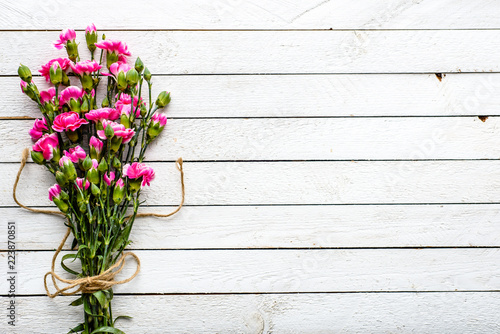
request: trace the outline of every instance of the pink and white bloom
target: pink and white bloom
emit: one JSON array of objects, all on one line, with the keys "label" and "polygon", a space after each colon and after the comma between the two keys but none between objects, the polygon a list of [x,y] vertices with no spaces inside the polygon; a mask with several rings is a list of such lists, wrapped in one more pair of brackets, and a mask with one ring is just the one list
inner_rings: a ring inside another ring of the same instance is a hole
[{"label": "pink and white bloom", "polygon": [[88,34],[95,32],[96,32],[96,28],[94,24],[93,23],[89,25],[88,25],[85,30],[85,33]]},{"label": "pink and white bloom", "polygon": [[79,188],[83,190],[83,184],[85,180],[85,190],[89,189],[90,183],[89,181],[82,178],[77,177],[76,180],[75,180]]},{"label": "pink and white bloom", "polygon": [[92,157],[93,153],[94,150],[95,156],[100,156],[103,146],[103,142],[94,136],[92,136],[89,141],[89,146],[91,155]]},{"label": "pink and white bloom", "polygon": [[62,105],[68,103],[71,99],[80,100],[85,94],[85,90],[79,87],[75,86],[70,86],[61,91],[59,100],[59,104]]},{"label": "pink and white bloom", "polygon": [[66,156],[62,156],[59,161],[59,166],[62,167],[66,165],[66,166],[73,165],[73,162],[71,158],[65,155]]},{"label": "pink and white bloom", "polygon": [[55,89],[54,87],[48,88],[50,89],[40,91],[40,100],[42,104],[49,102],[53,102],[54,101],[55,93]]},{"label": "pink and white bloom", "polygon": [[119,118],[120,114],[116,109],[110,108],[102,108],[98,109],[92,110],[85,114],[85,117],[90,121],[99,122],[97,121],[108,120],[115,120]]},{"label": "pink and white bloom", "polygon": [[131,56],[131,54],[128,50],[126,43],[116,40],[105,40],[94,44],[96,47],[105,50],[109,53],[114,53],[118,55],[119,56]]},{"label": "pink and white bloom", "polygon": [[60,195],[62,190],[60,186],[56,183],[51,187],[49,189],[49,200],[52,201],[53,201],[54,198],[59,198]]},{"label": "pink and white bloom", "polygon": [[46,134],[44,135],[33,145],[32,150],[38,152],[42,152],[43,156],[45,160],[49,160],[53,158],[55,149],[58,149],[59,144],[58,139],[58,137],[56,133],[51,133],[53,134]]},{"label": "pink and white bloom", "polygon": [[74,30],[72,29],[65,29],[60,33],[59,40],[54,43],[54,46],[55,48],[60,50],[61,49],[66,45],[68,41],[74,41],[76,38],[76,34]]},{"label": "pink and white bloom", "polygon": [[142,177],[142,186],[146,185],[150,186],[150,182],[155,179],[155,174],[154,170],[150,167],[146,166],[146,164],[137,162],[133,162],[132,164],[126,164],[123,168],[123,175],[128,177],[131,179],[138,179]]},{"label": "pink and white bloom", "polygon": [[81,146],[77,146],[73,148],[69,148],[68,151],[64,151],[64,156],[68,157],[73,163],[77,163],[84,160],[86,157],[86,153]]},{"label": "pink and white bloom", "polygon": [[83,125],[89,122],[84,119],[80,118],[78,113],[70,111],[56,116],[53,123],[52,127],[55,131],[59,132],[68,131],[75,131]]},{"label": "pink and white bloom", "polygon": [[151,120],[151,122],[153,126],[157,124],[162,128],[163,127],[167,124],[167,116],[164,114],[156,113],[156,112],[152,115]]},{"label": "pink and white bloom", "polygon": [[101,69],[102,67],[98,62],[91,60],[86,60],[80,62],[74,63],[70,63],[70,66],[73,72],[74,73],[81,76],[85,74],[88,75]]},{"label": "pink and white bloom", "polygon": [[[127,94],[121,93],[117,101],[115,103],[115,107],[120,114],[124,114],[128,116],[130,115],[131,111],[131,96]],[[140,108],[137,108],[137,103],[138,105],[139,100],[137,96],[134,96],[134,109],[137,109],[135,117],[139,117],[140,115]],[[141,105],[142,103],[142,97],[140,103]]]},{"label": "pink and white bloom", "polygon": [[115,178],[115,173],[111,171],[112,172],[106,173],[104,173],[103,178],[106,184],[109,186],[111,185]]},{"label": "pink and white bloom", "polygon": [[125,62],[119,62],[112,63],[109,69],[110,73],[102,73],[103,75],[108,76],[113,75],[117,78],[120,72],[124,72],[126,74],[132,67]]},{"label": "pink and white bloom", "polygon": [[59,65],[63,71],[65,71],[69,68],[70,68],[71,63],[70,59],[66,58],[56,58],[51,60],[46,64],[42,66],[41,70],[39,70],[40,74],[45,77],[46,81],[50,83],[50,70],[51,66],[59,64]]},{"label": "pink and white bloom", "polygon": [[36,119],[34,123],[33,128],[29,130],[29,133],[33,141],[35,142],[41,138],[44,133],[48,132],[48,127],[45,118],[41,118],[43,119]]},{"label": "pink and white bloom", "polygon": [[123,125],[112,121],[103,120],[102,122],[103,130],[98,130],[97,133],[100,139],[104,140],[108,138],[106,138],[104,128],[105,130],[108,125],[110,125],[114,131],[114,136],[123,138],[123,139],[122,143],[126,143],[130,141],[135,134],[135,130],[127,128]]},{"label": "pink and white bloom", "polygon": [[120,188],[123,188],[124,186],[124,182],[122,178],[118,179],[116,182],[116,186]]}]

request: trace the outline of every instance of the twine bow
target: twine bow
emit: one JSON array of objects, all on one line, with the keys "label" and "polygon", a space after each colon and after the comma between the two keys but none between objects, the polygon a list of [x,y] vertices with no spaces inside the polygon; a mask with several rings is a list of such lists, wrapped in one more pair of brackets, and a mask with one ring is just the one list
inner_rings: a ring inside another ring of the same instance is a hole
[{"label": "twine bow", "polygon": [[[115,285],[127,283],[137,276],[141,267],[139,257],[132,252],[123,253],[121,257],[110,267],[105,271],[97,275],[84,277],[73,279],[65,279],[55,273],[55,264],[57,257],[61,251],[71,232],[69,227],[52,259],[51,270],[44,275],[44,286],[47,294],[51,299],[59,295],[69,296],[80,292],[85,293],[92,293],[97,291],[109,289]],[[17,186],[22,172],[26,164],[29,153],[29,149],[25,148],[22,153],[21,164],[14,183],[13,190],[13,197],[15,202],[21,207],[32,212],[65,216],[62,212],[58,211],[38,209],[26,206],[19,202],[16,195]],[[182,197],[181,202],[177,208],[168,214],[150,213],[138,213],[135,217],[146,217],[150,216],[159,217],[168,217],[177,213],[182,207],[184,203],[185,197],[184,174],[183,169],[183,161],[180,157],[176,162],[176,166],[180,173]],[[133,257],[137,264],[136,271],[128,278],[118,281],[114,280],[115,276],[119,274],[123,269],[125,265],[125,259],[130,256]],[[56,289],[55,293],[50,293],[47,283],[47,276],[51,277],[53,284]],[[68,284],[63,287],[59,287],[57,282]],[[125,218],[130,219],[132,215]]]}]

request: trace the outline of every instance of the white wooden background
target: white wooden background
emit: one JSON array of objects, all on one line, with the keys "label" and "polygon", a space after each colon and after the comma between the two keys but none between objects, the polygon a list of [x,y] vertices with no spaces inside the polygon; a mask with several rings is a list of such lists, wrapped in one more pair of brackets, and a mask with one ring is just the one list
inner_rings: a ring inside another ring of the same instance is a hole
[{"label": "white wooden background", "polygon": [[[129,284],[116,288],[115,311],[135,317],[119,326],[128,333],[487,333],[500,332],[500,63],[500,3],[495,0],[358,0],[255,0],[95,1],[0,1],[0,193],[2,276],[6,271],[6,222],[16,221],[19,270],[16,330],[6,328],[7,282],[0,279],[0,333],[62,333],[81,319],[80,309],[66,306],[73,298],[44,296],[42,277],[65,229],[60,218],[29,213],[17,208],[10,194],[21,150],[31,143],[27,132],[38,111],[20,92],[16,70],[20,61],[34,69],[59,54],[50,44],[64,27],[79,28],[80,52],[84,50],[83,28],[92,22],[110,38],[126,40],[134,56],[140,56],[154,74],[154,92],[166,89],[172,92],[167,129],[148,156],[157,171],[157,179],[147,194],[148,210],[167,212],[180,201],[179,177],[173,162],[179,155],[185,159],[186,207],[171,219],[142,218],[135,223],[132,246],[143,262],[141,274]],[[47,172],[32,163],[27,166],[18,196],[25,204],[42,207],[49,206]]]}]

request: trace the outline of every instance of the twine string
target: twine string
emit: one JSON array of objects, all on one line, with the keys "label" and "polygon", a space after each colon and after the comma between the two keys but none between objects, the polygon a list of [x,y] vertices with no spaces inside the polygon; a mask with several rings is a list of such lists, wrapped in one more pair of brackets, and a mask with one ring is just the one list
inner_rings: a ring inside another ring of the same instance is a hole
[{"label": "twine string", "polygon": [[[54,298],[58,295],[70,296],[80,292],[85,293],[91,293],[103,290],[107,290],[115,285],[127,283],[137,276],[141,267],[139,257],[132,252],[123,253],[121,257],[114,264],[101,274],[73,279],[65,279],[55,273],[55,266],[56,260],[64,245],[71,233],[71,229],[69,227],[59,246],[53,256],[51,266],[51,271],[47,272],[44,277],[44,286],[47,294],[50,298]],[[16,195],[17,186],[24,168],[26,164],[29,153],[29,149],[25,148],[22,153],[21,164],[14,183],[13,190],[13,197],[15,202],[21,207],[32,212],[65,216],[65,214],[59,211],[38,209],[26,206],[19,202]],[[171,212],[166,214],[154,213],[139,213],[134,217],[169,217],[179,212],[183,205],[185,200],[185,191],[183,165],[183,161],[180,157],[176,162],[176,166],[180,173],[181,187],[182,196],[179,206]],[[119,274],[123,269],[125,265],[125,259],[130,256],[133,257],[137,264],[136,271],[128,278],[118,281],[114,280],[115,276]],[[47,283],[47,276],[50,276],[56,290],[53,294],[49,290]],[[63,287],[59,287],[58,282],[68,284]],[[130,219],[132,215],[125,218]]]}]

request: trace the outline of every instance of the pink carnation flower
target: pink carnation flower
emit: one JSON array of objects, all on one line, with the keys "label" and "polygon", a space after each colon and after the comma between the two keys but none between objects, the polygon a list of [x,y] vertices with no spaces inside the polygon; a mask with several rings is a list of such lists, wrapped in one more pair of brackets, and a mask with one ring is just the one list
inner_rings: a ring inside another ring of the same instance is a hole
[{"label": "pink carnation flower", "polygon": [[89,144],[90,148],[94,148],[97,154],[100,154],[102,150],[103,146],[103,142],[94,136],[92,136],[89,141]]},{"label": "pink carnation flower", "polygon": [[52,87],[46,90],[40,91],[40,100],[42,104],[46,103],[47,102],[53,102],[53,100],[55,96],[55,89],[56,88]]},{"label": "pink carnation flower", "polygon": [[69,103],[70,99],[74,99],[77,100],[81,99],[84,95],[85,94],[85,90],[76,86],[70,86],[61,91],[60,96],[59,104],[62,105],[68,103]]},{"label": "pink carnation flower", "polygon": [[47,124],[45,118],[41,118],[43,119],[36,119],[34,123],[33,128],[29,130],[29,133],[33,141],[35,142],[41,138],[44,133],[48,131],[48,129]]},{"label": "pink carnation flower", "polygon": [[64,151],[64,155],[69,158],[73,163],[77,163],[80,161],[84,160],[86,157],[86,152],[79,146],[77,146],[73,148],[69,148],[68,151]]},{"label": "pink carnation flower", "polygon": [[116,181],[116,186],[120,188],[123,188],[124,187],[124,183],[123,178],[122,180],[121,178]]},{"label": "pink carnation flower", "polygon": [[105,182],[108,186],[110,186],[112,182],[115,178],[115,173],[113,172],[109,172],[109,176],[108,177],[108,173],[104,173],[103,178]]},{"label": "pink carnation flower", "polygon": [[70,63],[71,68],[74,73],[81,76],[81,75],[85,74],[89,75],[90,73],[95,72],[101,69],[103,67],[96,62],[96,61],[87,60],[79,62],[75,63]]},{"label": "pink carnation flower", "polygon": [[62,190],[59,184],[55,184],[55,185],[49,188],[49,200],[52,201],[53,201],[53,198],[59,198],[59,194],[60,195]]},{"label": "pink carnation flower", "polygon": [[[123,138],[123,139],[122,143],[126,143],[130,141],[135,134],[135,132],[133,129],[125,128],[125,126],[111,121],[104,120],[102,121],[103,129],[105,129],[109,125],[111,126],[114,131],[114,136]],[[104,139],[103,140],[107,139],[105,135],[105,131],[103,130],[98,130],[97,133],[100,139]]]},{"label": "pink carnation flower", "polygon": [[79,113],[70,111],[56,116],[53,123],[52,127],[55,131],[59,132],[68,131],[66,130],[74,131],[81,127],[84,124],[88,124],[88,122],[84,119],[79,118]]},{"label": "pink carnation flower", "polygon": [[85,116],[88,120],[98,122],[98,121],[107,120],[115,120],[120,117],[120,113],[116,110],[112,108],[102,108],[100,109],[92,110],[85,114]]},{"label": "pink carnation flower", "polygon": [[160,127],[164,127],[167,123],[167,116],[164,114],[156,113],[156,112],[152,115],[151,119],[152,125],[159,123]]},{"label": "pink carnation flower", "polygon": [[88,34],[94,32],[96,32],[96,28],[94,24],[93,23],[91,24],[85,29],[85,33]]},{"label": "pink carnation flower", "polygon": [[111,65],[109,69],[110,73],[102,73],[103,75],[108,76],[114,75],[117,78],[120,72],[124,72],[126,74],[132,67],[125,62],[123,62],[119,61],[112,64]]},{"label": "pink carnation flower", "polygon": [[143,163],[134,162],[131,164],[126,164],[123,168],[123,175],[128,177],[131,179],[137,179],[142,177],[142,186],[146,185],[150,186],[150,182],[155,179],[155,173],[152,168],[147,166]]},{"label": "pink carnation flower", "polygon": [[131,54],[128,50],[127,46],[124,42],[115,40],[105,40],[94,44],[96,47],[105,50],[109,53],[115,53],[120,56],[131,56]]},{"label": "pink carnation flower", "polygon": [[42,66],[41,70],[39,70],[39,71],[43,77],[44,76],[47,82],[50,82],[50,68],[55,64],[53,63],[58,63],[62,70],[65,71],[70,67],[71,61],[67,58],[57,58],[51,60],[46,64]]},{"label": "pink carnation flower", "polygon": [[75,40],[76,36],[76,34],[74,30],[70,29],[65,29],[60,33],[59,40],[54,43],[54,47],[59,50],[66,46],[66,43],[71,40]]},{"label": "pink carnation flower", "polygon": [[73,165],[73,162],[70,157],[66,156],[62,156],[59,161],[59,166],[62,167],[66,165],[66,166]]},{"label": "pink carnation flower", "polygon": [[28,85],[29,84],[24,81],[22,79],[20,83],[21,91],[24,93]]},{"label": "pink carnation flower", "polygon": [[[77,177],[76,180],[76,182],[79,188],[82,189],[83,189],[83,185],[84,179],[82,178]],[[85,180],[85,189],[86,191],[89,187],[90,186],[90,182],[87,180]]]},{"label": "pink carnation flower", "polygon": [[53,158],[53,153],[54,149],[57,149],[59,144],[58,139],[58,137],[56,133],[51,133],[53,134],[46,134],[44,135],[33,145],[32,150],[38,152],[42,152],[45,160],[49,160]]},{"label": "pink carnation flower", "polygon": [[[115,102],[115,106],[117,110],[120,114],[124,114],[128,116],[130,115],[131,109],[131,99],[130,95],[122,93],[121,95],[120,93],[119,99]],[[137,106],[138,101],[139,101],[137,96],[134,96],[134,110]],[[136,114],[136,118],[140,116],[140,108],[137,108]],[[141,100],[140,104],[142,104],[142,97]]]}]

